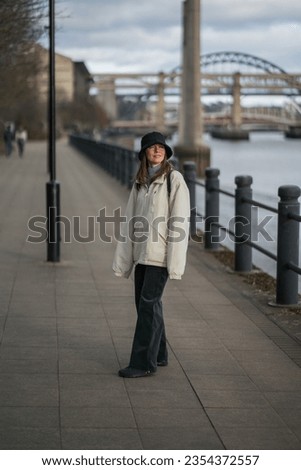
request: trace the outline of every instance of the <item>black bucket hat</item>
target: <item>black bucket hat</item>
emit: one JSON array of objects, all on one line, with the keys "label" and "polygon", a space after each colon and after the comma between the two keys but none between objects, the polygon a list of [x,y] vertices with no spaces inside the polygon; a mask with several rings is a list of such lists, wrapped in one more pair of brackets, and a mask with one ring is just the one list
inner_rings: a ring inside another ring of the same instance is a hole
[{"label": "black bucket hat", "polygon": [[161,133],[157,132],[151,132],[144,135],[141,140],[141,149],[139,152],[138,156],[141,161],[143,155],[143,151],[149,147],[155,144],[163,144],[166,150],[167,159],[169,159],[173,154],[173,152],[171,148],[166,143],[165,138]]}]

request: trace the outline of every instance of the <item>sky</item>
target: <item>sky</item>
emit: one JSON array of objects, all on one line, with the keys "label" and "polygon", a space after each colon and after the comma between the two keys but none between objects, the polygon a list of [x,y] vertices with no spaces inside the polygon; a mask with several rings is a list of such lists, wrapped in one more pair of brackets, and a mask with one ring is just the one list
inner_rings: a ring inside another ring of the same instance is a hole
[{"label": "sky", "polygon": [[[56,51],[71,58],[75,61],[84,61],[90,73],[153,72],[168,72],[181,65],[182,21],[182,0],[56,0]],[[235,51],[254,55],[273,63],[290,73],[301,73],[301,0],[201,0],[201,54],[224,51]]]}]

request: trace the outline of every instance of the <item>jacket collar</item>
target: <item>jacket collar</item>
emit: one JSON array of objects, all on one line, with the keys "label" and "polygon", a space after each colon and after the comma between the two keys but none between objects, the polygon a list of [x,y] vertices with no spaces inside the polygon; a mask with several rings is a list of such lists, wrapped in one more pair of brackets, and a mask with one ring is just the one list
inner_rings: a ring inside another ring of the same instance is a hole
[{"label": "jacket collar", "polygon": [[164,184],[163,183],[165,179],[165,174],[162,175],[158,177],[154,180],[154,183],[160,184]]},{"label": "jacket collar", "polygon": [[[164,174],[156,178],[153,182],[153,183],[158,184],[163,184],[165,180],[166,175]],[[136,183],[138,183],[138,180],[136,180]]]}]

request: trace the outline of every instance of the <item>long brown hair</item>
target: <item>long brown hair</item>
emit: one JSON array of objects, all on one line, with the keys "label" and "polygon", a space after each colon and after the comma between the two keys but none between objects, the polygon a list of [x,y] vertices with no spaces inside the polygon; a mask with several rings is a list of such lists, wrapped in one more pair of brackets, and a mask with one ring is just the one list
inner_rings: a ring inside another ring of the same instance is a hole
[{"label": "long brown hair", "polygon": [[[148,170],[149,164],[145,152],[143,152],[140,165],[137,172],[136,177],[136,186],[139,192],[140,187],[143,185],[147,184],[148,180]],[[167,175],[173,168],[172,164],[167,160],[167,156],[165,155],[160,168],[158,172],[151,178],[150,182],[151,184],[154,180],[163,175]]]}]

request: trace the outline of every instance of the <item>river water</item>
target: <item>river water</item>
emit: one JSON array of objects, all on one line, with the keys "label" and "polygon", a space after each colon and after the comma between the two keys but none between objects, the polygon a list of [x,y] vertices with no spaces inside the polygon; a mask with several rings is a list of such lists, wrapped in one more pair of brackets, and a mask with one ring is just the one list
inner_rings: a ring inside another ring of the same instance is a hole
[{"label": "river water", "polygon": [[[204,142],[211,148],[211,167],[220,169],[220,188],[234,193],[235,189],[234,178],[238,175],[250,175],[253,179],[253,199],[277,208],[278,202],[278,187],[284,185],[296,185],[301,187],[301,139],[287,139],[282,132],[251,132],[249,141],[227,141],[213,138],[205,133]],[[254,241],[272,253],[276,253],[277,235],[277,215],[255,207],[253,213],[254,219],[263,224],[264,230],[256,235]],[[254,249],[253,254],[253,261],[254,265],[273,276],[276,277],[276,262]],[[227,226],[234,213],[234,199],[221,194],[220,199],[220,223]],[[204,214],[204,190],[197,186],[197,205],[200,213]],[[223,241],[224,245],[233,250],[234,246],[232,241],[227,236]],[[301,276],[299,276],[299,284],[301,292]],[[220,232],[223,237],[225,232]]]}]

